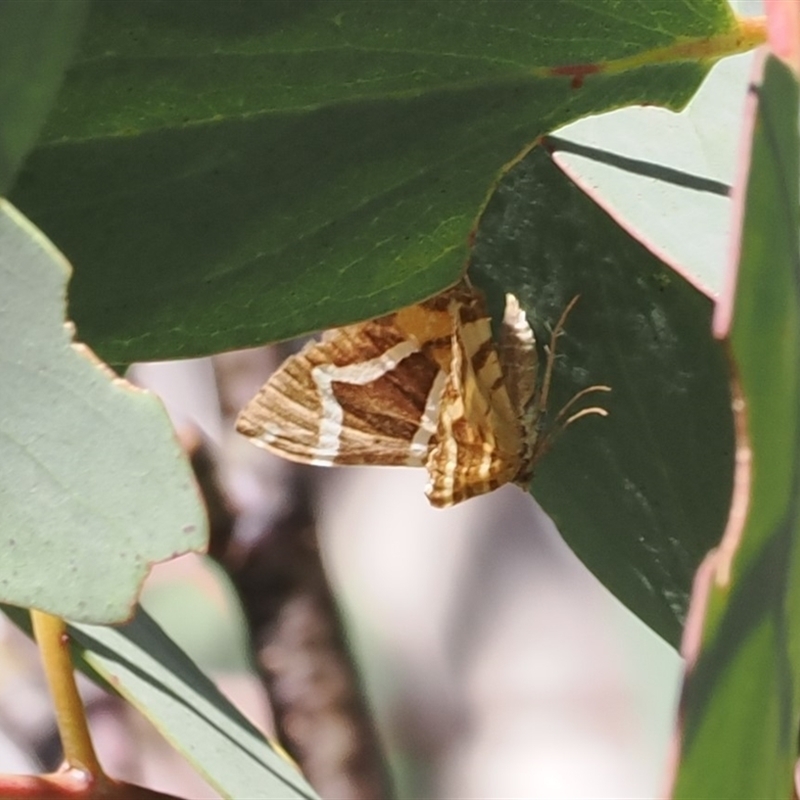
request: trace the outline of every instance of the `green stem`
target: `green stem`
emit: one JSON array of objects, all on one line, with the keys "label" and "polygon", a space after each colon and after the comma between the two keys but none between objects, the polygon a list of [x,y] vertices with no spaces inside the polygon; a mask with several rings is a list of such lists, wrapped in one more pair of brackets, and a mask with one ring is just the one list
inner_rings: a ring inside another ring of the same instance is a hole
[{"label": "green stem", "polygon": [[91,738],[83,704],[77,689],[70,650],[69,635],[63,619],[32,609],[31,614],[34,635],[39,647],[46,677],[53,700],[57,724],[64,752],[65,761],[68,767],[85,771],[98,781],[102,781],[105,777],[96,755]]}]

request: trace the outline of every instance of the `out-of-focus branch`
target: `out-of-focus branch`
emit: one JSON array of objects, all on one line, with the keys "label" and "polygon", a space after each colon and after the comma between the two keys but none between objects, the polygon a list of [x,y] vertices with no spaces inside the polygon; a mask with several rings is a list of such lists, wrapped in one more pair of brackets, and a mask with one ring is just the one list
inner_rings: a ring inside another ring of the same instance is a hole
[{"label": "out-of-focus branch", "polygon": [[392,796],[390,783],[375,729],[319,554],[306,470],[287,464],[288,480],[283,481],[282,515],[265,523],[263,532],[251,543],[239,543],[232,536],[234,516],[217,481],[207,447],[195,447],[192,458],[211,517],[211,554],[227,569],[240,596],[250,628],[256,664],[269,697],[279,740],[323,798],[334,800],[384,800]]}]

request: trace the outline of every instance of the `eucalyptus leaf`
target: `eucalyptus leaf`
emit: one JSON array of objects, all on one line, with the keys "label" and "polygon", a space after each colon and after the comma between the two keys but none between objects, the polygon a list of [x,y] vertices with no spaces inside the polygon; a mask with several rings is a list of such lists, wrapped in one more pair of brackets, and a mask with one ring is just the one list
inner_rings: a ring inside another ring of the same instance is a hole
[{"label": "eucalyptus leaf", "polygon": [[0,386],[0,550],[0,601],[35,607],[75,621],[112,622],[128,618],[150,564],[204,546],[206,537],[205,513],[187,460],[175,439],[167,416],[158,399],[114,376],[89,350],[73,344],[71,328],[65,324],[65,294],[70,266],[49,241],[8,202],[0,201]]},{"label": "eucalyptus leaf", "polygon": [[548,424],[576,392],[595,383],[610,386],[611,392],[586,398],[582,406],[600,405],[609,415],[581,418],[560,435],[540,463],[530,489],[575,552],[608,589],[667,641],[678,646],[694,573],[705,553],[719,541],[727,517],[732,479],[734,445],[725,353],[711,335],[712,303],[623,230],[554,165],[543,148],[536,149],[500,185],[481,220],[469,274],[493,296],[506,290],[516,293],[534,328],[541,348],[550,343],[550,330],[573,296],[581,295],[558,342]]},{"label": "eucalyptus leaf", "polygon": [[[69,303],[81,337],[110,363],[204,354],[276,340],[375,316],[429,296],[458,280],[467,256],[469,235],[494,181],[505,165],[543,134],[581,116],[636,102],[678,108],[687,102],[709,68],[709,51],[720,56],[742,44],[737,21],[724,0],[650,0],[645,4],[481,0],[375,4],[352,0],[231,3],[226,0],[132,0],[93,4],[85,36],[37,150],[29,157],[14,193],[15,202],[50,235],[77,268]],[[693,43],[706,57],[686,56]]]},{"label": "eucalyptus leaf", "polygon": [[797,236],[800,213],[800,153],[798,83],[792,72],[771,55],[765,61],[750,96],[751,151],[744,183],[738,188],[741,228],[737,251],[735,297],[724,299],[719,321],[721,332],[727,332],[735,364],[734,381],[741,394],[738,429],[739,460],[732,518],[718,552],[708,559],[699,577],[684,649],[689,662],[682,703],[681,759],[675,779],[674,798],[786,798],[794,795],[800,703],[796,677],[800,674],[800,369],[800,243]]},{"label": "eucalyptus leaf", "polygon": [[88,0],[48,0],[48,2],[5,2],[0,5],[0,135],[0,195],[7,192],[24,158],[35,143],[55,98],[65,71],[74,53],[88,10]]}]

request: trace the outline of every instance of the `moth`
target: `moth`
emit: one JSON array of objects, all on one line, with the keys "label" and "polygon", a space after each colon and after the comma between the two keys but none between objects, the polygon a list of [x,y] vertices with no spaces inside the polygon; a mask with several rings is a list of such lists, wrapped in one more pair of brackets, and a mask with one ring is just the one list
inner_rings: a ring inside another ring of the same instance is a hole
[{"label": "moth", "polygon": [[533,332],[515,296],[509,293],[497,343],[492,336],[491,323],[482,293],[464,280],[454,287],[430,299],[376,319],[332,330],[287,359],[241,412],[235,427],[255,444],[290,460],[317,465],[352,464],[424,466],[428,474],[427,497],[434,507],[447,507],[510,482],[526,488],[532,478],[535,464],[548,449],[555,434],[575,420],[588,414],[607,415],[606,409],[591,407],[569,414],[577,401],[591,392],[610,390],[604,386],[590,386],[577,393],[556,416],[547,430],[543,429],[556,351],[556,340],[577,297],[567,306],[551,333],[545,366],[541,377]]}]

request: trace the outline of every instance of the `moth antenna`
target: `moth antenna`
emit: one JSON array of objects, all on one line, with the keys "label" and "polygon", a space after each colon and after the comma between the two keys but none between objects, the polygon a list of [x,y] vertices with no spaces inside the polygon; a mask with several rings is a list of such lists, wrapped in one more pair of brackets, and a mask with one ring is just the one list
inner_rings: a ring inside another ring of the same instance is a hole
[{"label": "moth antenna", "polygon": [[579,299],[580,295],[575,295],[565,308],[559,318],[551,334],[549,347],[545,346],[545,351],[547,359],[543,381],[537,404],[539,413],[543,413],[546,409],[556,355],[556,344],[558,336],[563,332],[565,322],[569,314]]},{"label": "moth antenna", "polygon": [[605,417],[610,414],[607,410],[598,406],[589,407],[578,411],[568,417],[564,421],[563,417],[566,413],[577,401],[591,392],[602,391],[611,391],[610,387],[603,385],[594,385],[585,388],[576,393],[562,408],[555,417],[552,424],[537,441],[535,452],[535,460],[539,459],[549,450],[556,438],[572,423],[582,417],[594,414]]},{"label": "moth antenna", "polygon": [[573,422],[582,417],[594,414],[605,417],[606,417],[610,414],[605,408],[595,406],[597,407],[591,407],[585,408],[577,412],[566,419],[560,429],[562,430],[567,427]]},{"label": "moth antenna", "polygon": [[[599,391],[606,392],[610,392],[611,388],[604,385],[592,385],[581,390],[574,395],[559,411],[554,420],[554,424],[558,423],[575,403],[583,397],[590,393]],[[564,425],[564,427],[577,416],[573,415]],[[604,411],[603,416],[607,416],[607,412]],[[584,412],[578,412],[580,415]]]}]

